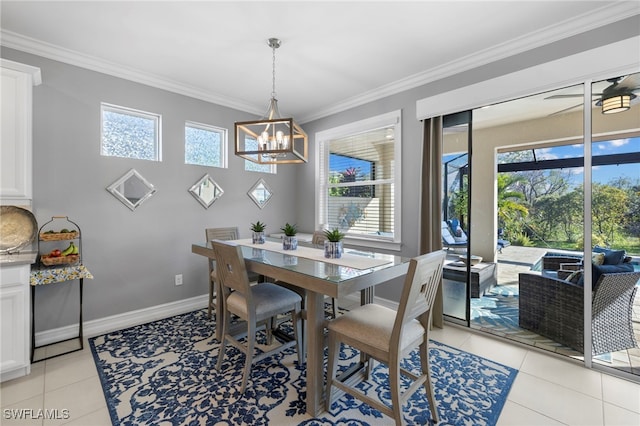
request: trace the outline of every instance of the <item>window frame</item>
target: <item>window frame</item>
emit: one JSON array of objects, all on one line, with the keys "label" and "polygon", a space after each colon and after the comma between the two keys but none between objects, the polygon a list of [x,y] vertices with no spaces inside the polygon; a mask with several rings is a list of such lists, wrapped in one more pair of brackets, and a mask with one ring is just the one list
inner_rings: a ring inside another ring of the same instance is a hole
[{"label": "window frame", "polygon": [[[161,133],[162,125],[162,116],[159,114],[136,109],[103,102],[101,102],[100,117],[100,155],[106,157],[124,158],[129,159],[160,162],[162,161],[162,137]],[[106,154],[103,149],[104,145],[104,115],[105,111],[152,120],[154,123],[154,131],[155,139],[154,143],[155,147],[155,155],[153,159],[149,159],[136,157],[125,157]]]},{"label": "window frame", "polygon": [[[402,191],[401,167],[402,141],[401,136],[402,110],[396,110],[390,112],[325,130],[317,132],[315,136],[315,180],[316,184],[315,197],[315,225],[318,229],[328,222],[327,218],[328,194],[329,185],[328,181],[329,169],[329,144],[333,140],[380,129],[386,127],[394,127],[394,171],[392,180],[393,190],[394,235],[392,239],[373,235],[349,234],[344,239],[347,244],[366,247],[400,251],[402,244],[401,225],[402,203],[401,195]],[[388,180],[376,183],[389,183]]]},{"label": "window frame", "polygon": [[[184,160],[186,165],[190,165],[207,167],[228,168],[228,129],[213,125],[187,120],[186,119],[184,127],[184,140],[185,158]],[[189,163],[186,158],[187,144],[187,127],[220,134],[220,147],[219,151],[220,159],[220,165],[201,164]]]}]

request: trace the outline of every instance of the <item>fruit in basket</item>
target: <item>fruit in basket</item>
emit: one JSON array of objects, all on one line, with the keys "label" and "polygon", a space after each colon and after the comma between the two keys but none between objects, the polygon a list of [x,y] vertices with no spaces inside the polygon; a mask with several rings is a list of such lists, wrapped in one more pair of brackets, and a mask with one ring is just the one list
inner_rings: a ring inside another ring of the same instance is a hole
[{"label": "fruit in basket", "polygon": [[61,230],[60,233],[70,233],[71,231],[65,228]]},{"label": "fruit in basket", "polygon": [[71,254],[76,255],[80,254],[79,253],[79,250],[77,246],[75,245],[73,245],[73,249]]},{"label": "fruit in basket", "polygon": [[49,231],[44,232],[44,234],[53,234],[56,232],[52,230],[47,230]]},{"label": "fruit in basket", "polygon": [[49,254],[50,257],[60,257],[61,255],[61,250],[57,249],[53,249]]},{"label": "fruit in basket", "polygon": [[61,253],[62,256],[66,256],[72,254],[75,246],[73,242],[71,242],[69,246],[64,250]]}]

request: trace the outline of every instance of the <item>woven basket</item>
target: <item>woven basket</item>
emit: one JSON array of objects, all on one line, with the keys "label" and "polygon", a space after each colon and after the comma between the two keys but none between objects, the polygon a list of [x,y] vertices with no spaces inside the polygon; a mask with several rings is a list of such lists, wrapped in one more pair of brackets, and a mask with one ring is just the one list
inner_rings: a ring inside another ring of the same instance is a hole
[{"label": "woven basket", "polygon": [[40,240],[45,241],[51,241],[68,240],[75,239],[79,236],[77,231],[72,231],[67,233],[58,233],[60,232],[52,233],[40,233],[39,236]]},{"label": "woven basket", "polygon": [[43,264],[47,266],[58,265],[64,265],[73,264],[79,261],[79,255],[71,255],[55,257],[44,255],[40,259]]}]

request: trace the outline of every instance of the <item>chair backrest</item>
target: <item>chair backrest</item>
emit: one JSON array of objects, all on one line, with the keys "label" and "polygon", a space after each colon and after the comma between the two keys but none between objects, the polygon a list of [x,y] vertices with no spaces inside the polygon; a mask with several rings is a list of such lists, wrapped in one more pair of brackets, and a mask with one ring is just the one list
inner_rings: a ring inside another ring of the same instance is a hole
[{"label": "chair backrest", "polygon": [[205,228],[206,240],[208,246],[212,240],[234,240],[239,238],[239,234],[238,227],[226,227],[222,228]]},{"label": "chair backrest", "polygon": [[212,240],[212,246],[215,253],[218,279],[225,297],[229,292],[229,288],[241,293],[251,306],[252,301],[251,298],[250,283],[243,255],[240,246],[227,243],[221,240]]},{"label": "chair backrest", "polygon": [[634,300],[635,293],[637,290],[637,284],[640,279],[640,272],[622,272],[618,273],[605,273],[600,276],[595,286],[596,290],[592,302],[592,314],[595,319],[601,312],[608,310],[617,305],[621,307],[617,314],[624,312],[629,308],[632,309]]},{"label": "chair backrest", "polygon": [[[211,242],[214,240],[234,240],[239,238],[239,234],[238,227],[225,227],[221,228],[205,228],[206,242],[207,246],[211,248]],[[214,271],[215,261],[214,259],[209,259],[209,276]]]},{"label": "chair backrest", "polygon": [[416,257],[410,260],[409,268],[405,280],[392,335],[392,344],[398,344],[402,334],[402,327],[407,323],[415,319],[419,319],[425,329],[428,329],[432,310],[438,288],[442,278],[443,266],[446,255],[445,251],[439,250]]},{"label": "chair backrest", "polygon": [[324,232],[325,231],[314,231],[312,237],[312,243],[315,247],[316,246],[324,245],[324,241],[326,240],[326,236]]}]

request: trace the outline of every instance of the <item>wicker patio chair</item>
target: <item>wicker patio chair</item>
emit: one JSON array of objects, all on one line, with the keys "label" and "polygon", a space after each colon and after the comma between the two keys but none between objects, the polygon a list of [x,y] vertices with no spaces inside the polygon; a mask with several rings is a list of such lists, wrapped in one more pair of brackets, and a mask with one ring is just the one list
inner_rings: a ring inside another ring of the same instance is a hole
[{"label": "wicker patio chair", "polygon": [[542,271],[556,271],[562,269],[561,264],[574,264],[582,262],[582,256],[560,255],[545,255],[542,259]]},{"label": "wicker patio chair", "polygon": [[[583,287],[563,280],[532,273],[519,273],[519,327],[532,331],[578,351],[584,352],[583,340],[584,328]],[[596,283],[592,301],[592,331],[593,355],[612,352],[637,347],[632,324],[633,303],[640,277],[640,272],[603,273]]]}]

